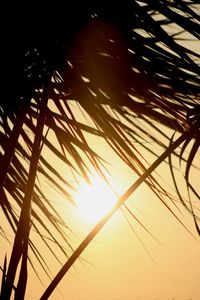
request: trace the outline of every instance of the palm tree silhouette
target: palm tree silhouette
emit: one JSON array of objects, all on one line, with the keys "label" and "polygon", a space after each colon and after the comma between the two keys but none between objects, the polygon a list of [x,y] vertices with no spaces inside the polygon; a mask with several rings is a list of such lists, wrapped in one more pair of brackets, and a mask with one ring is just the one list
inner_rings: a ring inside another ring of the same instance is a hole
[{"label": "palm tree silhouette", "polygon": [[[1,154],[0,203],[3,213],[15,235],[12,253],[8,266],[5,258],[0,299],[9,299],[13,288],[15,292],[15,299],[24,299],[27,279],[27,261],[29,248],[46,271],[39,250],[29,236],[29,231],[33,229],[37,231],[44,243],[49,247],[46,239],[40,232],[41,225],[46,233],[60,248],[68,256],[62,245],[61,239],[68,243],[67,238],[63,233],[62,227],[66,225],[49,201],[46,194],[37,180],[37,176],[42,175],[69,200],[73,202],[71,192],[74,187],[60,175],[56,166],[43,152],[44,147],[62,161],[68,170],[89,180],[87,163],[82,154],[89,160],[94,169],[103,177],[103,161],[89,144],[85,134],[89,133],[104,139],[119,156],[140,178],[120,200],[116,210],[143,181],[162,199],[162,195],[170,195],[153,176],[154,169],[168,157],[170,170],[179,199],[192,214],[198,232],[198,217],[191,203],[184,200],[178,187],[173,164],[173,157],[177,156],[184,165],[185,178],[189,191],[199,199],[199,194],[190,180],[190,172],[200,143],[199,138],[200,54],[192,45],[196,45],[200,36],[200,18],[198,13],[199,5],[194,1],[165,0],[149,1],[124,0],[123,2],[109,1],[81,1],[75,0],[70,2],[42,3],[34,0],[26,6],[24,3],[5,4],[4,11],[6,18],[1,25],[1,108],[0,112],[1,130]],[[70,104],[75,101],[92,121],[92,125],[87,125],[77,120]],[[149,151],[156,158],[156,163],[148,166],[138,150],[137,145]],[[156,124],[165,125],[179,134],[179,138],[174,142],[174,137],[168,137],[164,129]],[[149,145],[149,140],[164,149],[160,158]],[[95,228],[79,252],[74,255],[71,264],[92,239],[97,232]],[[14,284],[17,268],[21,259],[20,274],[16,288]],[[56,238],[49,229],[53,226],[58,231],[60,238]],[[155,130],[165,138],[165,142],[150,131]],[[48,226],[43,222],[41,215],[48,215]],[[50,137],[49,132],[53,132],[56,139],[56,146]],[[13,202],[17,205],[18,211],[13,208]],[[33,202],[38,209],[31,209]],[[105,218],[98,231],[105,223]],[[191,145],[189,152],[185,150]],[[57,258],[57,254],[51,253]]]}]

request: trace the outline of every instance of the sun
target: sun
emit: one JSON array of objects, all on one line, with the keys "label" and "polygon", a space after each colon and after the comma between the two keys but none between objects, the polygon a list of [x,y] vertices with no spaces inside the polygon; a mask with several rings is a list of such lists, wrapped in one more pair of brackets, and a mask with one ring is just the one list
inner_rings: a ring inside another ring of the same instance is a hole
[{"label": "sun", "polygon": [[110,212],[116,203],[117,201],[117,195],[113,190],[106,182],[99,178],[93,178],[90,184],[82,182],[79,189],[79,192],[75,198],[77,207],[79,212],[80,216],[89,222],[93,224],[97,223],[100,219]]}]

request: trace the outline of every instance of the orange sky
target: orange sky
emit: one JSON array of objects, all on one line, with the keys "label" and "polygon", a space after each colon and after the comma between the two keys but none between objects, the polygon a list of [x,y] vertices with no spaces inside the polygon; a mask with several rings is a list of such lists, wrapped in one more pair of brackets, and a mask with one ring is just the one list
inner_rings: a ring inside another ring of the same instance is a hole
[{"label": "orange sky", "polygon": [[[173,299],[177,300],[184,300],[188,299],[199,300],[200,290],[199,280],[200,276],[200,262],[199,257],[200,243],[190,216],[183,211],[183,217],[175,210],[178,215],[184,223],[193,233],[196,239],[189,234],[151,192],[142,186],[127,203],[142,223],[159,240],[156,241],[142,229],[140,225],[131,218],[130,219],[136,235],[120,211],[116,214],[88,247],[82,255],[87,261],[78,261],[60,283],[59,288],[61,294],[56,290],[49,299],[60,300],[66,299],[73,300],[146,300],[154,299],[161,300]],[[78,214],[73,207],[66,203],[66,199],[55,199],[63,202],[62,206],[58,206],[66,221],[74,231],[70,236],[70,242],[75,246],[85,237],[89,230],[89,224],[83,219],[78,221]],[[121,192],[125,191],[135,179],[133,172],[125,167],[114,155],[108,152],[104,145],[100,143],[98,149],[103,154],[108,155],[110,161],[113,165],[111,169],[117,184],[121,186]],[[26,299],[33,300],[38,300],[44,289],[34,274],[30,270]],[[59,268],[58,264],[47,253],[45,249],[43,249],[47,261],[55,275]],[[164,178],[169,178],[167,174],[167,167],[163,167],[160,171]],[[49,281],[44,273],[41,277],[46,287]],[[5,247],[9,245],[4,241]],[[142,244],[138,239],[137,234],[142,242]],[[51,194],[53,200],[55,195]]]},{"label": "orange sky", "polygon": [[[56,292],[53,293],[50,299],[91,300],[112,300],[120,299],[124,300],[141,299],[141,300],[154,299],[167,300],[173,297],[177,300],[188,299],[198,300],[200,293],[199,279],[200,277],[200,269],[199,252],[200,246],[199,242],[190,236],[154,197],[141,192],[141,199],[136,199],[136,214],[142,222],[157,238],[161,244],[160,244],[142,230],[139,225],[133,222],[135,230],[145,245],[152,258],[150,258],[136,236],[122,216],[121,213],[117,213],[82,255],[89,263],[78,261],[75,265],[60,283],[59,287],[64,296],[62,297]],[[37,299],[42,290],[42,286],[36,290],[32,285],[32,281],[29,281],[30,285],[28,290],[30,294],[27,299]],[[84,231],[86,226],[83,223],[76,227],[80,236],[84,237]],[[191,227],[195,234],[194,227],[186,219],[185,224]]]},{"label": "orange sky", "polygon": [[[144,187],[141,187],[130,200],[126,201],[142,223],[159,241],[154,240],[151,236],[146,233],[137,222],[130,218],[134,231],[130,227],[120,211],[116,214],[88,247],[82,255],[88,262],[78,261],[61,282],[59,288],[62,294],[55,291],[50,298],[57,300],[67,299],[72,300],[115,300],[119,299],[124,300],[148,300],[152,299],[163,300],[173,299],[178,300],[184,300],[188,299],[199,300],[200,290],[199,280],[200,276],[200,264],[199,255],[200,247],[199,238],[196,233],[191,217],[182,208],[183,216],[175,210],[174,206],[170,205],[188,228],[192,231],[196,239],[189,234],[155,196]],[[115,156],[107,151],[104,144],[100,143],[98,146],[99,151],[108,156],[110,161],[113,165],[112,170],[115,180],[121,187],[121,191],[124,191],[135,179],[133,172],[125,167]],[[83,239],[89,231],[89,224],[83,219],[78,221],[78,214],[68,204],[65,209],[62,205],[61,210],[64,217],[76,234],[70,236],[74,245]],[[27,299],[34,300],[38,299],[43,290],[43,286],[38,286],[37,291],[33,285],[31,280],[29,284]],[[159,171],[165,178],[169,179],[168,168],[163,166]],[[59,268],[57,264],[51,264],[55,275]],[[49,282],[44,277],[45,285]],[[139,242],[138,235],[142,242]]]}]

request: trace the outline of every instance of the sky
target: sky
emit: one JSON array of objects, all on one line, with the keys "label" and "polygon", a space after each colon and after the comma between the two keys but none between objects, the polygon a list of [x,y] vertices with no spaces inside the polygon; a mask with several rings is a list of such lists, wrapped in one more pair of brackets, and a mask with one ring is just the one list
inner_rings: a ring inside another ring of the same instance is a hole
[{"label": "sky", "polygon": [[[50,300],[156,300],[190,300],[199,300],[200,292],[199,280],[200,276],[200,262],[199,258],[200,248],[200,240],[196,232],[192,218],[181,205],[178,205],[181,213],[168,201],[167,203],[187,228],[181,224],[148,188],[143,185],[125,202],[144,227],[145,225],[146,230],[132,217],[126,214],[126,219],[121,209],[116,213],[84,251],[79,259],[69,271],[60,283],[57,290],[52,293]],[[92,222],[74,206],[63,198],[57,195],[44,183],[43,188],[49,189],[49,199],[55,206],[72,231],[67,233],[69,237],[69,242],[75,249],[89,232],[93,226]],[[137,178],[131,169],[124,165],[117,155],[110,151],[107,145],[90,135],[90,143],[109,163],[113,182],[118,193],[122,194]],[[49,279],[36,263],[37,269],[41,275],[43,286],[30,267],[26,299],[31,300],[38,300],[49,283]],[[61,267],[38,240],[38,247],[43,254],[52,272],[53,278]],[[164,164],[157,170],[162,177],[161,181],[164,186],[171,183],[168,165]],[[0,237],[0,241],[5,246],[1,256],[1,265],[3,265],[4,253],[9,254],[10,245]],[[199,185],[198,175],[193,171],[194,184]],[[145,156],[150,163],[154,158],[145,152]],[[66,169],[61,166],[62,175],[68,177]],[[179,179],[183,192],[184,186],[179,173]],[[66,257],[60,256],[62,263],[66,261]],[[151,145],[157,152],[161,152],[160,148],[155,149],[155,145]],[[93,198],[97,198],[97,191]],[[168,131],[169,137],[172,132]]]},{"label": "sky", "polygon": [[[179,207],[183,215],[176,210],[174,206],[168,203],[173,210],[191,233],[186,230],[160,201],[143,185],[126,203],[131,208],[135,215],[151,234],[147,233],[130,215],[126,220],[122,211],[118,211],[106,225],[82,254],[81,260],[77,261],[59,285],[59,292],[55,291],[49,299],[54,300],[60,300],[64,299],[77,300],[155,300],[187,300],[199,300],[200,290],[199,282],[200,274],[200,262],[199,258],[200,244],[192,219],[179,204]],[[98,149],[104,157],[108,156],[114,178],[113,181],[119,193],[123,193],[136,179],[132,171],[123,165],[116,155],[108,151],[107,146],[102,142],[98,144]],[[93,225],[76,209],[67,204],[63,204],[60,211],[63,217],[74,231],[70,237],[72,244],[78,246],[79,242],[85,237]],[[32,273],[34,285],[29,280],[27,299],[36,300],[41,294],[44,288],[40,285],[35,289],[36,278]],[[170,183],[168,167],[163,165],[158,172]],[[48,258],[55,274],[59,269],[58,264],[52,262],[52,258]],[[50,281],[44,277],[45,286]]]},{"label": "sky", "polygon": [[[199,282],[200,274],[200,262],[199,258],[200,240],[196,232],[191,216],[179,205],[182,215],[169,201],[169,205],[191,233],[186,230],[152,192],[144,184],[125,202],[149,233],[144,230],[140,224],[129,215],[127,220],[121,210],[116,213],[82,254],[81,257],[69,271],[60,283],[57,290],[52,293],[50,300],[61,300],[65,299],[74,300],[163,300],[199,300],[200,290]],[[74,231],[68,233],[70,242],[75,249],[89,232],[93,225],[78,209],[70,204],[63,198],[59,198],[49,190],[49,199],[55,202],[55,206],[69,226]],[[134,173],[123,164],[115,154],[108,150],[108,146],[94,138],[90,137],[91,142],[109,162],[114,185],[120,195],[137,179]],[[31,300],[38,300],[49,283],[49,279],[42,272],[39,266],[35,265],[42,276],[43,286],[30,268],[26,299]],[[44,247],[38,241],[38,245],[52,271],[52,276],[56,275],[60,267]],[[162,184],[170,184],[170,176],[167,164],[159,168],[159,172],[166,181]],[[9,254],[9,245],[6,241],[1,239],[5,246],[4,250]],[[198,177],[194,172],[193,176],[197,186],[199,184]],[[65,263],[64,256],[59,258]],[[154,159],[149,156],[149,162]],[[3,264],[3,256],[0,263]]]}]

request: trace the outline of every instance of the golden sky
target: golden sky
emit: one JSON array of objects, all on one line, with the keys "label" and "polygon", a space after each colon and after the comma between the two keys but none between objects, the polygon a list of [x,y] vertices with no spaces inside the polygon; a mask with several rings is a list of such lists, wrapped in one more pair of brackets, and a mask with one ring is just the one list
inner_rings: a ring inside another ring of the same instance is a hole
[{"label": "golden sky", "polygon": [[[151,299],[164,300],[172,299],[179,300],[193,299],[198,300],[200,293],[199,279],[200,275],[200,267],[199,252],[200,248],[199,239],[196,233],[192,219],[180,205],[183,216],[170,204],[183,223],[189,228],[194,236],[190,235],[160,201],[143,185],[130,199],[126,202],[143,225],[155,236],[156,240],[145,231],[133,218],[129,216],[130,226],[121,211],[117,212],[84,252],[81,257],[70,270],[59,285],[59,291],[54,291],[50,299],[55,300],[67,299],[72,300],[147,300]],[[74,247],[87,235],[92,225],[72,206],[64,199],[57,199],[52,192],[50,198],[57,203],[62,202],[56,205],[66,222],[73,231],[70,235],[70,241]],[[113,153],[109,152],[105,144],[96,140],[95,146],[101,154],[109,160],[114,181],[119,193],[123,193],[136,179],[133,171],[127,168]],[[46,275],[42,275],[43,287],[30,269],[26,299],[38,300],[49,281]],[[60,267],[45,250],[43,252],[54,276]],[[160,168],[160,174],[170,182],[167,166]],[[5,252],[9,245],[1,239],[5,246]],[[64,257],[60,259],[64,262]]]},{"label": "golden sky", "polygon": [[[75,300],[148,300],[152,299],[163,300],[184,300],[189,299],[198,300],[200,293],[199,279],[200,275],[200,267],[199,252],[200,248],[199,239],[196,233],[192,219],[179,204],[183,216],[169,203],[169,205],[194,236],[190,235],[161,202],[143,185],[127,202],[135,215],[156,239],[149,235],[133,218],[129,216],[130,226],[121,211],[117,212],[84,252],[81,257],[87,261],[78,260],[61,282],[59,286],[60,293],[56,290],[49,299],[56,300],[68,299]],[[123,192],[134,182],[136,178],[132,171],[126,167],[122,163],[114,154],[110,152],[102,142],[95,141],[95,147],[106,157],[112,165],[111,169],[114,176],[114,181],[118,188],[118,192]],[[62,206],[60,210],[67,222],[76,233],[70,236],[73,245],[77,245],[87,234],[92,226],[83,215],[81,216],[78,211],[66,204],[66,207]],[[43,290],[42,285],[35,289],[36,280],[35,275],[31,275],[35,285],[29,280],[27,299],[36,300]],[[168,167],[164,166],[160,169],[160,173],[170,184]],[[50,258],[55,275],[59,269],[58,264],[54,264]],[[49,281],[45,279],[46,286]]]}]

